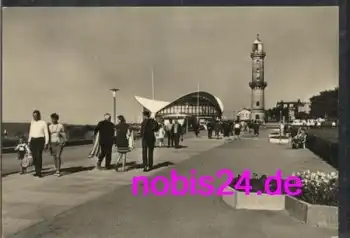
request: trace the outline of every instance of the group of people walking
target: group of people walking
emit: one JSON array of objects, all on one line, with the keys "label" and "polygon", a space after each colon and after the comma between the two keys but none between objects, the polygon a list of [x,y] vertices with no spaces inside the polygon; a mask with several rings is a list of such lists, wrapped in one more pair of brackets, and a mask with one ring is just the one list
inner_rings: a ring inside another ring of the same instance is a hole
[{"label": "group of people walking", "polygon": [[20,139],[19,143],[15,149],[18,154],[18,159],[20,160],[21,174],[26,173],[29,166],[34,165],[35,167],[35,171],[34,176],[38,177],[42,177],[42,158],[44,150],[49,150],[51,155],[54,159],[54,162],[57,176],[61,176],[61,158],[64,146],[67,140],[65,131],[63,125],[59,121],[59,116],[56,112],[51,114],[51,122],[49,126],[44,120],[42,120],[40,111],[36,110],[32,113],[33,119],[30,124],[29,135],[26,143],[24,137]]},{"label": "group of people walking", "polygon": [[[120,115],[117,118],[118,122],[115,126],[111,121],[111,114],[106,113],[103,120],[98,123],[94,131],[94,135],[95,141],[92,149],[89,155],[90,158],[97,156],[98,160],[96,167],[97,169],[101,169],[101,165],[104,159],[105,161],[105,169],[107,170],[111,169],[112,149],[114,144],[116,145],[118,154],[116,165],[116,169],[118,172],[118,166],[121,161],[122,163],[122,171],[125,172],[126,157],[128,152],[130,152],[134,147],[134,134],[130,126],[126,122],[124,116]],[[144,118],[141,124],[140,136],[142,140],[142,158],[144,171],[150,171],[153,167],[153,157],[155,144],[156,140],[155,136],[155,132],[159,130],[158,124],[154,119],[150,118],[150,112],[144,112],[143,114]]]},{"label": "group of people walking", "polygon": [[208,122],[207,124],[208,138],[211,139],[213,138],[213,133],[215,133],[215,137],[218,139],[220,138],[220,134],[222,134],[224,138],[228,138],[233,135],[235,139],[240,139],[241,132],[247,130],[250,134],[252,129],[255,136],[259,136],[259,129],[260,125],[259,122],[255,121],[246,123],[243,123],[237,120],[238,121],[220,121],[218,120],[214,122]]},{"label": "group of people walking", "polygon": [[[26,142],[24,137],[21,137],[18,144],[15,149],[17,152],[21,168],[21,174],[26,173],[28,167],[34,165],[35,169],[34,177],[42,177],[43,152],[48,150],[54,159],[55,169],[55,175],[61,176],[61,172],[62,154],[67,138],[63,125],[59,121],[59,116],[56,112],[51,114],[51,123],[49,124],[42,120],[40,111],[36,110],[32,113],[33,119],[30,124],[28,140]],[[105,169],[111,169],[112,152],[113,144],[117,147],[118,156],[117,158],[116,169],[118,172],[118,165],[122,162],[122,171],[125,171],[126,158],[127,154],[134,148],[134,133],[122,114],[117,117],[117,124],[112,123],[110,114],[106,113],[103,120],[98,123],[94,130],[94,141],[92,149],[89,155],[90,158],[95,157],[99,158],[95,167],[100,170],[102,163],[105,159]],[[151,118],[149,112],[144,112],[140,132],[142,148],[142,164],[144,171],[149,171],[153,169],[153,157],[157,139],[161,148],[164,144],[164,137],[166,136],[168,140],[168,147],[172,147],[179,148],[180,142],[183,138],[183,130],[181,125],[176,119],[173,124],[172,120],[167,124],[158,123],[155,119]]]},{"label": "group of people walking", "polygon": [[[112,149],[114,142],[117,147],[118,157],[116,165],[118,171],[118,165],[121,160],[122,162],[122,171],[125,171],[126,155],[133,149],[134,141],[133,132],[122,115],[118,116],[118,122],[115,126],[111,121],[111,116],[107,113],[104,120],[99,122],[94,132],[95,142],[89,157],[98,156],[97,168],[101,170],[101,163],[105,158],[105,165],[106,169],[111,169],[111,159]],[[144,171],[149,171],[153,169],[153,163],[154,151],[157,140],[159,148],[164,146],[164,138],[167,137],[168,141],[168,147],[180,148],[180,141],[183,137],[183,132],[181,124],[176,119],[174,123],[170,120],[168,124],[158,123],[155,119],[151,118],[149,112],[145,111],[143,114],[143,120],[141,124],[140,136],[142,147],[142,164]]]},{"label": "group of people walking", "polygon": [[[36,110],[33,113],[33,119],[30,125],[29,135],[27,143],[21,138],[16,149],[18,153],[18,159],[21,160],[21,174],[26,173],[26,168],[32,164],[36,167],[34,176],[42,177],[42,163],[43,151],[49,150],[54,160],[57,177],[61,175],[62,153],[67,139],[64,127],[59,121],[59,116],[56,112],[51,114],[51,123],[48,125],[41,117],[40,111]],[[97,157],[98,159],[96,166],[97,169],[101,169],[101,164],[105,159],[105,167],[107,170],[111,169],[112,150],[114,144],[117,148],[118,155],[117,159],[116,168],[118,172],[118,165],[122,162],[122,171],[125,171],[126,158],[127,154],[134,148],[134,133],[122,114],[118,116],[116,125],[111,122],[111,115],[106,113],[103,120],[98,123],[94,130],[94,143],[91,151],[89,155],[90,158]],[[140,135],[142,147],[142,161],[144,171],[150,171],[153,167],[153,161],[154,149],[158,140],[158,147],[163,147],[165,136],[167,139],[167,147],[179,148],[184,134],[183,126],[176,120],[169,120],[168,124],[159,123],[154,119],[150,117],[150,112],[143,112],[143,120],[141,124]],[[239,140],[242,129],[241,122],[215,121],[217,122],[208,122],[207,127],[209,140],[213,137],[213,131],[215,135],[218,139],[221,132],[226,139],[233,135]],[[260,133],[257,125],[254,130],[255,136]],[[200,131],[195,130],[196,137]]]}]

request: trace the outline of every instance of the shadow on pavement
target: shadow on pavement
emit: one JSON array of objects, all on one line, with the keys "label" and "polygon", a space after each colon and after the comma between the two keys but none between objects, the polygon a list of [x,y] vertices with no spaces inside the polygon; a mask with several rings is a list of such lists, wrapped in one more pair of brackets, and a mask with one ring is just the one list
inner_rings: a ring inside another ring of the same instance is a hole
[{"label": "shadow on pavement", "polygon": [[175,165],[174,163],[167,161],[165,162],[159,163],[155,165],[154,164],[153,170],[158,169],[163,167],[167,167]]},{"label": "shadow on pavement", "polygon": [[[139,165],[134,161],[130,162],[126,162],[125,164],[125,168],[126,170],[124,171],[127,171],[138,168]],[[115,164],[111,165],[112,170],[113,169],[117,169],[122,167],[122,163],[120,163],[117,165]]]},{"label": "shadow on pavement", "polygon": [[[14,172],[9,172],[5,173],[7,172],[1,174],[2,179],[3,178],[7,176],[15,174],[20,173],[20,171],[12,171]],[[33,167],[32,169],[28,169],[26,173],[27,174],[34,173],[35,171]],[[51,169],[50,167],[48,168],[42,168],[42,171],[47,171]]]},{"label": "shadow on pavement", "polygon": [[[92,170],[96,167],[94,166],[86,166],[88,167],[80,166],[74,166],[76,167],[65,168],[61,169],[61,175],[63,176],[75,173],[86,171]],[[55,174],[56,171],[54,170],[53,170],[46,172],[42,172],[42,177],[47,176]]]},{"label": "shadow on pavement", "polygon": [[177,147],[173,147],[176,149],[184,149],[189,147],[185,145],[180,145]]}]

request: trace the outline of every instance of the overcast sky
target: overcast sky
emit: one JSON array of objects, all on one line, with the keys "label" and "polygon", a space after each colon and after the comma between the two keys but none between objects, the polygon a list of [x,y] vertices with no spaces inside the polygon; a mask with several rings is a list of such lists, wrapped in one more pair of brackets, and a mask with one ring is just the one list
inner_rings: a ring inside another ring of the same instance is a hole
[{"label": "overcast sky", "polygon": [[3,120],[19,122],[30,121],[33,109],[40,109],[46,120],[52,112],[60,113],[62,122],[79,124],[94,123],[102,118],[104,113],[112,110],[112,94],[107,90],[113,86],[122,89],[117,94],[117,113],[125,115],[128,121],[136,121],[142,109],[132,96],[152,97],[151,76],[151,68],[154,67],[156,100],[171,101],[186,93],[197,90],[198,82],[201,90],[209,92],[222,99],[225,106],[226,115],[232,115],[232,111],[250,106],[250,89],[248,84],[251,79],[251,61],[250,57],[251,45],[259,32],[267,54],[265,65],[265,80],[268,84],[265,92],[266,108],[274,106],[277,100],[305,100],[323,90],[338,86],[338,7],[290,7],[286,8],[274,7],[200,7],[93,8],[4,8],[3,26]]}]

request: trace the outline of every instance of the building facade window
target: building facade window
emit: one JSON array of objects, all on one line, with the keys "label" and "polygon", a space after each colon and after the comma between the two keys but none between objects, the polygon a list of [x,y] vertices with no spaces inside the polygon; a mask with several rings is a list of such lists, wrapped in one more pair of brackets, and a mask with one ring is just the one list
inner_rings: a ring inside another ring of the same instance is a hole
[{"label": "building facade window", "polygon": [[256,103],[256,106],[260,106],[260,102],[258,100]]}]

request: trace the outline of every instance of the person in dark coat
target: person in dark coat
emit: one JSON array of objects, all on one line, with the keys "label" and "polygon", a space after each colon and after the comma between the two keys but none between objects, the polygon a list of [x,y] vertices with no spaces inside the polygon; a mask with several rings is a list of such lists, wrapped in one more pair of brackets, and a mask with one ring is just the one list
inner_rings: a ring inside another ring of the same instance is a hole
[{"label": "person in dark coat", "polygon": [[259,122],[255,120],[253,124],[254,135],[256,136],[260,135],[259,134],[260,123]]},{"label": "person in dark coat", "polygon": [[158,129],[158,125],[156,121],[154,119],[150,118],[150,113],[146,110],[143,114],[144,118],[141,124],[141,133],[140,133],[142,141],[142,156],[144,171],[146,172],[152,170],[153,166],[153,157],[155,144],[156,140],[155,133]]},{"label": "person in dark coat", "polygon": [[179,148],[180,147],[179,143],[180,145],[180,138],[182,141],[183,137],[182,138],[183,134],[183,129],[180,123],[176,120],[172,128],[172,132],[174,140],[175,146],[175,148]]},{"label": "person in dark coat", "polygon": [[212,139],[212,136],[214,127],[213,123],[209,121],[207,124],[208,135],[208,139]]},{"label": "person in dark coat", "polygon": [[101,151],[98,157],[98,160],[96,168],[101,170],[101,165],[104,158],[105,158],[105,166],[106,170],[111,168],[111,164],[112,148],[114,143],[115,135],[115,127],[113,123],[111,121],[111,115],[107,112],[104,116],[104,120],[100,121],[96,127],[94,131],[94,135],[99,134],[99,143]]},{"label": "person in dark coat", "polygon": [[231,136],[235,135],[234,134],[233,130],[234,132],[234,122],[230,121],[229,125],[230,135]]},{"label": "person in dark coat", "polygon": [[216,121],[214,125],[215,135],[217,139],[219,139],[219,135],[221,128],[220,122],[218,121]]},{"label": "person in dark coat", "polygon": [[222,127],[223,125],[223,134],[224,138],[228,139],[228,138],[230,135],[230,126],[228,121],[224,121],[226,122],[223,122]]},{"label": "person in dark coat", "polygon": [[196,137],[198,137],[200,132],[200,126],[198,122],[195,122],[193,125],[194,132]]}]

